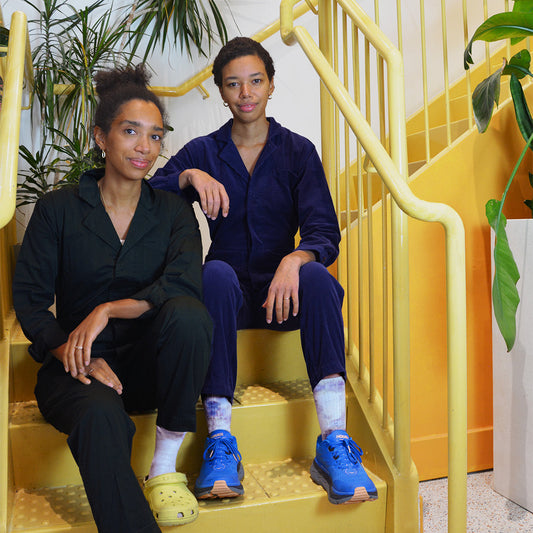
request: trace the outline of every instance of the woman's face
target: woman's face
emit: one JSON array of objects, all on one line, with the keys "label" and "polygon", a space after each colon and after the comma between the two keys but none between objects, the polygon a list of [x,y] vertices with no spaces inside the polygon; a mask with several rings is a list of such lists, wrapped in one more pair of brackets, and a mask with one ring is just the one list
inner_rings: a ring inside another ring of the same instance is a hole
[{"label": "woman's face", "polygon": [[95,139],[98,145],[106,154],[106,177],[115,177],[120,179],[137,180],[144,178],[156,160],[160,153],[163,134],[163,123],[160,111],[154,103],[138,99],[134,99],[123,104],[111,125],[110,131],[106,134],[97,126],[95,130]]},{"label": "woman's face", "polygon": [[236,122],[249,123],[265,118],[265,110],[269,95],[274,91],[273,79],[269,81],[263,61],[256,55],[249,55],[236,58],[222,68],[222,86],[220,90],[222,98],[228,105]]}]

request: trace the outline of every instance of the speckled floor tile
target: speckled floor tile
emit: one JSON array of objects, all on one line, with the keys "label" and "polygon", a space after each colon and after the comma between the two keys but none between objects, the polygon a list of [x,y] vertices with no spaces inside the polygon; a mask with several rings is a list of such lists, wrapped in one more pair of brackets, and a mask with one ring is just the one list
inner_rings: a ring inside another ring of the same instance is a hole
[{"label": "speckled floor tile", "polygon": [[[504,533],[533,532],[533,514],[495,492],[492,488],[492,471],[468,474],[467,487],[467,533]],[[424,533],[447,533],[447,478],[420,483],[420,494],[423,499],[423,519]]]}]

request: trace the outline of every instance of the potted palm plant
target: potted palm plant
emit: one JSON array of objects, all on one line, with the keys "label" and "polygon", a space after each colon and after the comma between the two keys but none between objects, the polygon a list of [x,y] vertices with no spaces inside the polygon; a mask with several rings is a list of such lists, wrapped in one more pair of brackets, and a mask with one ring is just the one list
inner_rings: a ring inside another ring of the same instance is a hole
[{"label": "potted palm plant", "polygon": [[[108,0],[96,0],[81,9],[74,9],[67,0],[44,0],[37,5],[25,0],[37,16],[29,21],[34,69],[33,116],[40,128],[39,146],[36,150],[21,145],[20,154],[25,164],[19,174],[22,179],[18,188],[18,206],[30,204],[49,190],[78,180],[84,171],[100,164],[99,156],[91,148],[91,121],[96,101],[92,80],[93,72],[111,65],[125,65],[147,59],[156,48],[163,49],[167,44],[180,45],[191,57],[194,51],[205,55],[215,41],[226,42],[227,36],[225,24],[214,0],[138,0],[122,8],[116,8]],[[56,88],[61,85],[69,86],[69,90],[57,95]]]},{"label": "potted palm plant", "polygon": [[[531,57],[528,49],[524,48],[508,60],[504,59],[500,68],[476,87],[472,96],[476,124],[480,132],[487,131],[495,105],[499,103],[501,81],[508,78],[517,125],[526,143],[512,172],[501,198],[489,200],[486,205],[486,214],[494,235],[493,250],[493,269],[494,277],[492,289],[493,311],[493,432],[494,452],[494,488],[503,495],[533,512],[533,459],[529,451],[529,444],[533,438],[533,364],[531,320],[533,309],[533,219],[507,220],[502,211],[509,189],[528,150],[533,149],[533,122],[524,91],[525,84],[533,75],[530,70]],[[477,28],[465,51],[464,62],[466,70],[473,62],[471,54],[473,43],[477,40],[492,42],[510,38],[512,44],[516,44],[526,37],[533,35],[533,0],[515,0],[512,11],[493,15]],[[525,203],[533,212],[533,200],[526,199]],[[529,181],[533,186],[533,175],[529,172]]]}]

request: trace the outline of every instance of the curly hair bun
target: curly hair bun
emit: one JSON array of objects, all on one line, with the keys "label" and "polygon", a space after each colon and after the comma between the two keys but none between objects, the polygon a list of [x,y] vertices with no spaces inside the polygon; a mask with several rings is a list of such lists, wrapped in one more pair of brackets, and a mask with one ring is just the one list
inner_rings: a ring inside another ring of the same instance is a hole
[{"label": "curly hair bun", "polygon": [[101,96],[105,94],[116,90],[118,86],[133,85],[147,87],[150,77],[145,64],[140,64],[135,67],[129,66],[100,71],[95,74],[94,78],[96,86],[96,93]]}]

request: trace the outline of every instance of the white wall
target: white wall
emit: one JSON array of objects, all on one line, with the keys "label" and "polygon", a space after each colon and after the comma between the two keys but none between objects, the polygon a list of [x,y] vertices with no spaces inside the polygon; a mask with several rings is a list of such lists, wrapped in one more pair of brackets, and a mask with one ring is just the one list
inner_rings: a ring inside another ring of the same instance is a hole
[{"label": "white wall", "polygon": [[[274,95],[267,108],[267,113],[289,128],[305,135],[320,147],[320,120],[318,107],[319,83],[307,59],[298,46],[288,47],[282,43],[280,36],[276,34],[263,43],[274,58],[276,70]],[[212,97],[204,101],[197,90],[182,97],[165,99],[174,131],[167,136],[165,143],[165,154],[172,154],[191,138],[207,133],[217,128],[230,117],[229,111],[223,107],[216,87],[210,79],[205,85]],[[423,103],[422,82],[419,1],[402,0],[403,44],[407,85],[407,115],[413,114]],[[227,22],[229,36],[252,35],[279,17],[279,0],[227,0],[218,2]],[[163,54],[158,53],[148,60],[155,72],[151,81],[153,85],[178,85],[208,65],[219,50],[214,48],[211,58],[196,57],[192,60],[170,46]],[[430,96],[434,96],[443,90],[442,42],[440,1],[426,0],[426,34],[428,41],[428,76]],[[450,81],[463,75],[464,33],[462,19],[462,0],[447,0],[446,16]],[[397,27],[396,0],[380,0],[379,20],[383,30],[393,43],[398,44]],[[469,35],[483,18],[483,0],[468,0]],[[12,12],[18,9],[29,13],[28,5],[20,0],[0,0],[5,20],[9,20]],[[21,143],[32,147],[31,129],[28,112],[23,112]],[[297,20],[317,39],[316,17],[310,12]],[[374,0],[360,0],[359,4],[374,20]],[[503,0],[488,0],[489,14],[503,9]],[[88,0],[71,0],[71,5],[86,5]],[[483,44],[477,43],[474,52],[479,56],[483,50]]]},{"label": "white wall", "polygon": [[[276,68],[276,89],[267,111],[285,125],[307,136],[318,145],[320,139],[318,111],[316,105],[319,92],[319,84],[307,59],[298,46],[289,47],[283,44],[278,34],[267,40],[264,44],[273,56]],[[173,152],[189,139],[213,130],[229,117],[229,112],[222,107],[216,87],[210,80],[205,86],[213,97],[204,101],[199,92],[195,91],[180,98],[166,99],[172,123],[176,131],[169,135],[167,146],[168,152]],[[407,115],[413,114],[422,104],[421,54],[419,1],[402,0],[403,44],[408,95],[407,100]],[[230,37],[237,35],[251,35],[279,17],[279,0],[227,0],[218,2],[227,22]],[[211,62],[218,49],[214,49],[211,58],[197,57],[191,60],[170,46],[163,54],[155,54],[149,61],[156,72],[151,82],[155,85],[178,85]],[[428,72],[430,95],[435,95],[442,91],[443,84],[441,15],[440,2],[426,0],[426,34],[428,41]],[[446,16],[450,79],[456,79],[463,74],[462,57],[464,46],[464,33],[462,19],[462,0],[447,0]],[[397,27],[396,0],[380,0],[379,21],[384,32],[394,43],[398,44]],[[469,34],[481,22],[483,14],[483,0],[468,0]],[[21,0],[0,0],[5,20],[9,20],[12,12],[17,9],[30,13],[28,6]],[[313,36],[317,37],[316,18],[311,12],[298,19],[298,23],[306,27]],[[374,0],[360,0],[359,5],[374,19]],[[503,0],[488,0],[489,14],[503,8]],[[70,5],[86,5],[88,0],[71,0]],[[474,49],[479,56],[483,45],[478,43]],[[23,129],[23,141],[27,143],[28,131]]]}]

